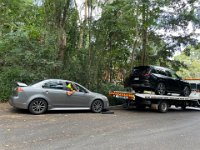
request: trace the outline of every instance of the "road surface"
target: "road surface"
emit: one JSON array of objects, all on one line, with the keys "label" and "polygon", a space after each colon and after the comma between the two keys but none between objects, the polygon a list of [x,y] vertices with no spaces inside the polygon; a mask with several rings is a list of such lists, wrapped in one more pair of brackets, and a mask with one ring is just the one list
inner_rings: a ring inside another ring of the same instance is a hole
[{"label": "road surface", "polygon": [[159,113],[148,109],[140,111],[134,110],[127,110],[119,109],[113,110],[115,114],[95,114],[89,111],[52,111],[42,115],[32,115],[27,111],[14,109],[6,103],[7,104],[0,104],[0,150],[36,150],[34,149],[43,150],[81,150],[104,150],[124,150],[122,149],[131,150],[147,150],[151,149],[156,150],[200,150],[200,110],[191,108],[186,110],[175,109],[170,109],[168,113]]}]

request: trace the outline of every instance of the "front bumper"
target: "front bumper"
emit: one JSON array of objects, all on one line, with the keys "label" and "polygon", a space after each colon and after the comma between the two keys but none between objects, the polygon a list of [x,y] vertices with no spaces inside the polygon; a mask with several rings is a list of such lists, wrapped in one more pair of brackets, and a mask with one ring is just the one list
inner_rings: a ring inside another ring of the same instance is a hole
[{"label": "front bumper", "polygon": [[10,96],[9,103],[10,105],[16,108],[25,109],[27,109],[27,104],[22,102],[19,98],[18,96],[12,96],[11,98]]},{"label": "front bumper", "polygon": [[109,109],[109,101],[104,101],[104,109]]}]

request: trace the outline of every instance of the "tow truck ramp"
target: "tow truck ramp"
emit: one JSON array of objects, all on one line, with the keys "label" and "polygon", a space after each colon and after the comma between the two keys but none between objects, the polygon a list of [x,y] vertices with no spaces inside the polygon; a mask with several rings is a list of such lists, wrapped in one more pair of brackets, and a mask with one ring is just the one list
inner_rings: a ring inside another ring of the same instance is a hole
[{"label": "tow truck ramp", "polygon": [[182,109],[186,109],[186,107],[199,107],[200,109],[200,95],[192,94],[188,97],[185,97],[177,95],[163,95],[147,94],[143,94],[130,92],[116,91],[111,91],[113,92],[109,92],[109,95],[116,98],[124,99],[125,105],[128,107],[132,106],[136,106],[136,108],[141,109],[145,108],[147,106],[157,110],[160,112],[167,112],[169,107],[170,107],[173,105],[176,107],[181,107]]}]

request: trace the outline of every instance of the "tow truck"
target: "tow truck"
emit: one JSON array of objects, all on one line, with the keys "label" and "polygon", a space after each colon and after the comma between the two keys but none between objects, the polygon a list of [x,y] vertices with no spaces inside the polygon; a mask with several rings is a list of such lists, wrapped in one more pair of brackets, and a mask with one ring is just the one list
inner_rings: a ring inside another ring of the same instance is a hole
[{"label": "tow truck", "polygon": [[152,92],[148,93],[136,93],[133,91],[134,92],[118,91],[111,91],[110,90],[109,95],[116,98],[124,99],[124,103],[127,108],[130,108],[130,106],[136,106],[136,108],[141,109],[143,109],[147,107],[147,106],[151,108],[155,109],[162,113],[163,113],[167,112],[170,107],[174,105],[176,107],[181,107],[182,109],[186,109],[186,107],[195,107],[200,108],[200,94],[196,92],[192,92],[190,96],[189,97],[185,97],[177,95],[156,95]]}]

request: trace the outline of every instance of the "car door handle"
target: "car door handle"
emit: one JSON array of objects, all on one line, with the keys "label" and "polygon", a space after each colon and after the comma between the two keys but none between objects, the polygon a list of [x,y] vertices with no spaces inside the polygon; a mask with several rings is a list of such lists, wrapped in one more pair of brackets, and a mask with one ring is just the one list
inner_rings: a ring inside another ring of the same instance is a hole
[{"label": "car door handle", "polygon": [[46,94],[50,93],[48,92],[50,91],[45,91]]}]

